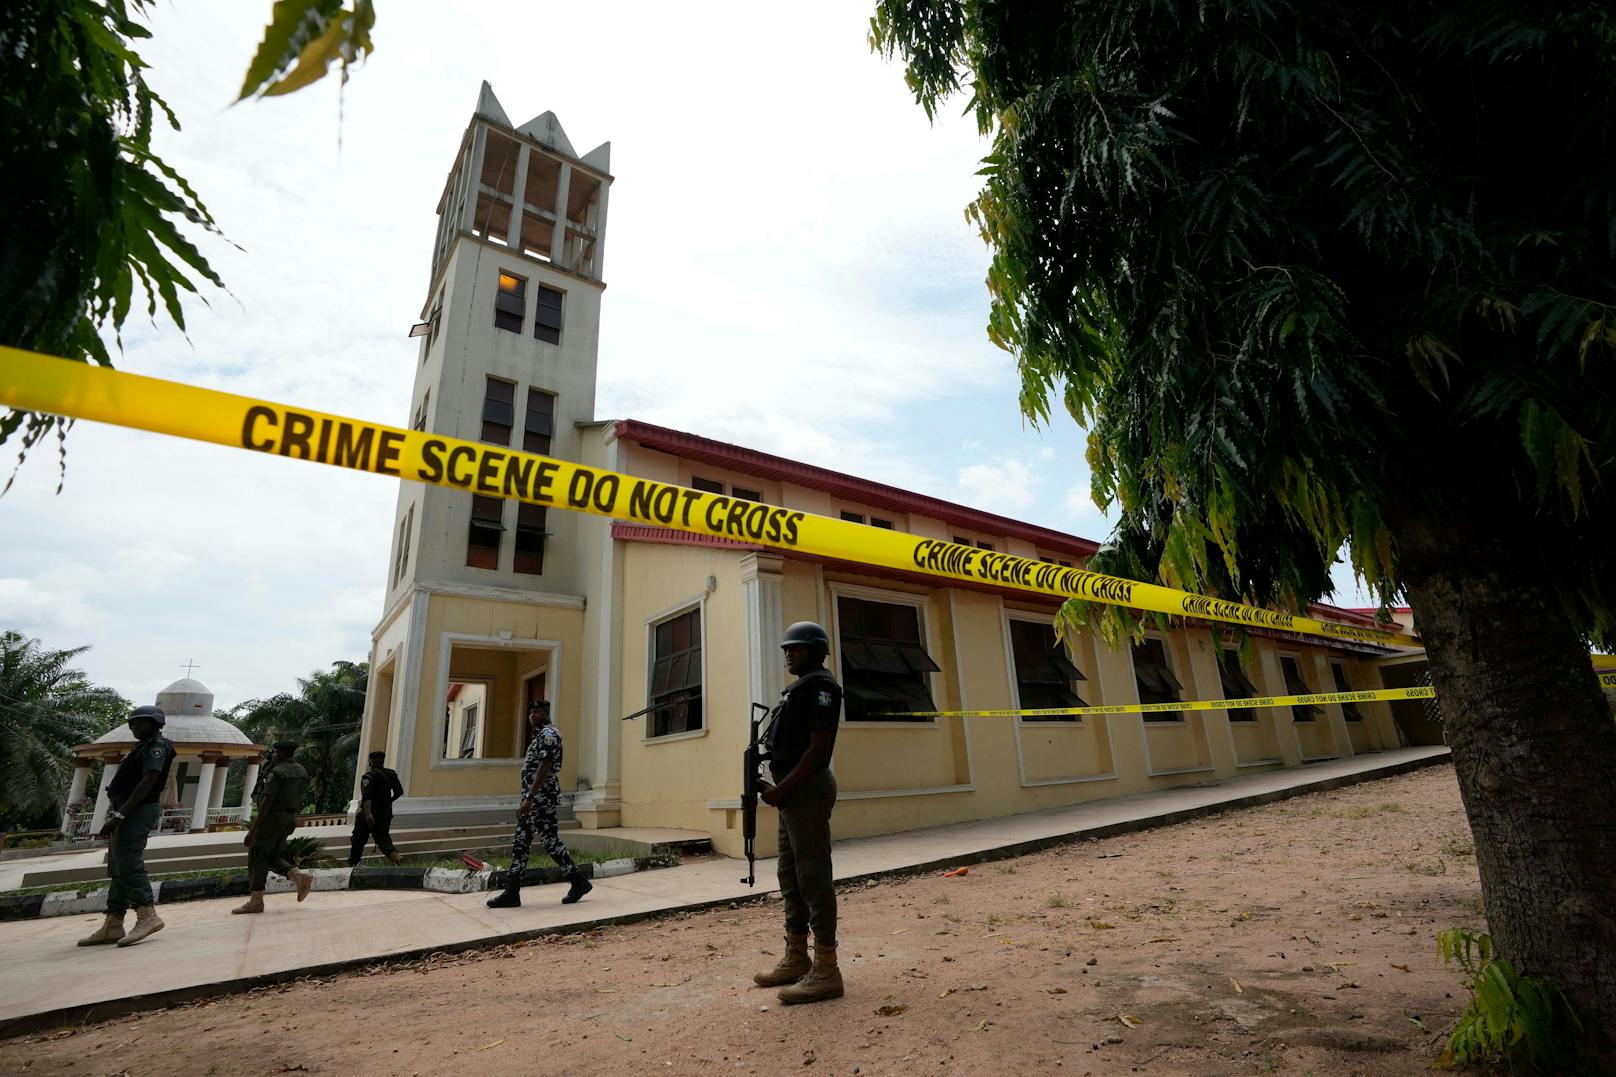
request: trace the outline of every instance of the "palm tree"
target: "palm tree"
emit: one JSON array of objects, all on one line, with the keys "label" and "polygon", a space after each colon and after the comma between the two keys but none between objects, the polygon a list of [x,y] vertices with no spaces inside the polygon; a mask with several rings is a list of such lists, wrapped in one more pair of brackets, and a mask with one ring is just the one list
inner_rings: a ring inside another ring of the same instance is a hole
[{"label": "palm tree", "polygon": [[70,662],[90,648],[84,646],[67,650],[51,650],[17,631],[0,632],[0,825],[48,825],[60,810],[72,766],[72,747],[92,740],[126,719],[131,704],[114,690],[92,684],[83,672],[69,667]]},{"label": "palm tree", "polygon": [[368,662],[337,661],[328,671],[317,671],[307,678],[298,678],[298,691],[243,703],[225,715],[256,740],[265,744],[284,739],[296,739],[302,744],[295,758],[310,772],[313,807],[316,812],[343,811],[350,796],[368,682]]}]

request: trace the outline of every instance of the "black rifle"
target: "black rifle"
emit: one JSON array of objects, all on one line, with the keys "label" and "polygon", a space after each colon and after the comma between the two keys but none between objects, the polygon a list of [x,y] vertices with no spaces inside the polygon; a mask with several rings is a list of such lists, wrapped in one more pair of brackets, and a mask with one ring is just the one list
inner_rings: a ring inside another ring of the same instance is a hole
[{"label": "black rifle", "polygon": [[741,880],[751,886],[755,886],[755,844],[757,828],[757,810],[763,763],[770,757],[760,739],[763,735],[762,724],[774,716],[778,708],[772,709],[765,704],[753,703],[749,724],[749,741],[743,757],[743,790],[741,798],[743,832],[745,855],[748,862],[748,875]]}]

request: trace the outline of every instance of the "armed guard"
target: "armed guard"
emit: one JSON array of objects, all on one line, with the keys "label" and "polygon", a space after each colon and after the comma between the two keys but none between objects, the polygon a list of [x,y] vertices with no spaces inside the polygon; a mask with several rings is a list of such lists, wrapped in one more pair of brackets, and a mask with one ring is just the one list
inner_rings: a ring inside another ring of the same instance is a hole
[{"label": "armed guard", "polygon": [[281,741],[274,744],[273,767],[263,785],[263,791],[251,826],[243,842],[249,849],[250,896],[248,902],[231,911],[239,915],[264,912],[264,892],[270,870],[283,875],[297,885],[297,901],[304,901],[313,883],[313,876],[294,867],[287,856],[286,843],[295,828],[297,816],[304,804],[310,780],[306,769],[292,758],[299,745],[294,741]]},{"label": "armed guard", "polygon": [[[758,986],[783,986],[779,993],[780,1001],[789,1005],[841,997],[844,991],[836,954],[837,912],[832,863],[831,817],[837,797],[837,782],[830,767],[842,704],[842,689],[824,665],[829,653],[829,639],[824,627],[812,622],[799,622],[788,627],[781,643],[788,672],[797,679],[785,688],[768,733],[768,758],[774,784],[763,784],[760,799],[779,810],[777,875],[784,903],[785,952],[775,968],[754,974]],[[813,934],[813,958],[808,957],[808,933]]]},{"label": "armed guard", "polygon": [[[77,944],[83,946],[116,943],[119,947],[136,944],[165,926],[155,911],[153,893],[143,855],[149,836],[159,823],[162,808],[160,802],[174,759],[174,745],[160,733],[166,722],[166,714],[156,706],[140,706],[133,711],[127,723],[137,743],[121,763],[106,792],[110,807],[105,824],[98,836],[110,839],[107,859],[110,883],[103,926]],[[136,910],[136,924],[126,935],[122,924],[129,908]]]},{"label": "armed guard", "polygon": [[368,756],[369,768],[360,779],[360,803],[356,813],[348,863],[351,868],[359,864],[367,844],[373,836],[376,844],[389,861],[396,864],[401,859],[390,836],[390,830],[393,814],[393,802],[405,794],[396,771],[384,766],[385,752],[373,751]]},{"label": "armed guard", "polygon": [[558,834],[559,777],[563,756],[563,741],[560,733],[551,722],[549,701],[536,699],[530,705],[528,715],[531,737],[521,771],[522,800],[519,809],[511,859],[504,890],[486,903],[491,908],[520,907],[520,891],[534,837],[538,836],[543,849],[557,865],[566,870],[570,888],[562,903],[575,903],[592,889],[592,885],[575,864]]}]

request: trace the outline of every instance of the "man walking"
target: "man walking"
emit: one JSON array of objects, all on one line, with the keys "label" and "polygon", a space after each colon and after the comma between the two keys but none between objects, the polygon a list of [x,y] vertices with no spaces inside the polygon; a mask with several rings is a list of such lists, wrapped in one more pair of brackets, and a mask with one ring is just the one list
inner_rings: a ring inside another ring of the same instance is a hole
[{"label": "man walking", "polygon": [[[829,638],[823,627],[813,622],[799,622],[787,628],[781,644],[788,672],[797,679],[785,688],[768,734],[769,765],[776,784],[763,783],[759,798],[779,810],[778,879],[784,902],[785,952],[775,968],[754,974],[758,986],[783,986],[777,995],[784,1004],[810,1003],[843,996],[843,984],[837,964],[836,941],[837,914],[831,855],[831,816],[837,796],[837,783],[830,768],[842,702],[842,690],[824,664],[829,652]],[[813,959],[808,958],[807,935],[813,931]]]},{"label": "man walking", "polygon": [[[83,946],[116,943],[119,947],[134,945],[165,926],[155,911],[153,894],[144,860],[145,847],[162,814],[160,801],[174,758],[173,744],[160,733],[167,721],[164,712],[156,706],[138,706],[127,721],[137,745],[123,760],[107,790],[110,808],[106,823],[98,836],[109,839],[108,860],[110,883],[103,926],[77,944]],[[126,934],[122,925],[127,912],[132,906],[137,916],[134,928]]]},{"label": "man walking", "polygon": [[505,889],[486,903],[491,908],[519,907],[523,872],[527,869],[530,848],[536,831],[542,847],[556,864],[566,870],[570,888],[561,903],[574,904],[593,888],[575,864],[558,835],[559,776],[563,755],[562,736],[551,722],[549,701],[536,699],[530,705],[528,715],[531,738],[521,771],[523,798],[519,808],[517,826]]},{"label": "man walking", "polygon": [[302,809],[309,784],[308,772],[292,758],[299,745],[293,741],[281,741],[274,744],[273,770],[263,784],[263,793],[252,823],[244,841],[249,850],[250,896],[248,901],[231,912],[238,914],[262,913],[265,907],[263,899],[268,873],[272,870],[297,884],[297,902],[304,901],[314,881],[311,875],[292,866],[286,855],[286,843],[296,825],[297,814]]},{"label": "man walking", "polygon": [[396,864],[401,859],[390,837],[394,801],[403,796],[404,791],[396,771],[384,767],[385,754],[382,750],[369,753],[369,768],[360,779],[360,805],[356,813],[348,866],[358,866],[368,842],[373,837],[378,847],[389,861]]}]

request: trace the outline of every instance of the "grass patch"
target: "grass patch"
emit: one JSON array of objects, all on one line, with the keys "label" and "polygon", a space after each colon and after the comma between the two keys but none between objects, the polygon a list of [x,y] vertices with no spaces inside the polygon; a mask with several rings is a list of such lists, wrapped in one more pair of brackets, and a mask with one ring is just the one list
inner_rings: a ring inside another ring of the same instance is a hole
[{"label": "grass patch", "polygon": [[1426,876],[1438,876],[1446,874],[1446,862],[1439,857],[1433,862],[1413,862],[1405,864],[1406,869],[1413,873]]},{"label": "grass patch", "polygon": [[1444,841],[1440,848],[1441,853],[1456,859],[1474,857],[1475,853],[1473,840],[1467,835],[1459,834],[1452,834]]},{"label": "grass patch", "polygon": [[1047,898],[1045,903],[1046,907],[1051,909],[1066,908],[1070,902],[1059,892],[1054,892]]}]

